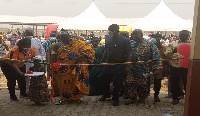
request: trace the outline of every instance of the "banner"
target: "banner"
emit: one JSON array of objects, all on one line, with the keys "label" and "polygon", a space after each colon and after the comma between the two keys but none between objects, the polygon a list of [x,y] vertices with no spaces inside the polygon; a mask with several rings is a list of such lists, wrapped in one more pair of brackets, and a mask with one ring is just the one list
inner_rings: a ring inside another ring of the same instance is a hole
[{"label": "banner", "polygon": [[132,27],[122,26],[120,26],[119,31],[126,31],[130,33],[132,29]]},{"label": "banner", "polygon": [[49,40],[51,31],[56,31],[59,25],[57,25],[49,24],[48,26],[47,24],[46,33],[46,40]]}]

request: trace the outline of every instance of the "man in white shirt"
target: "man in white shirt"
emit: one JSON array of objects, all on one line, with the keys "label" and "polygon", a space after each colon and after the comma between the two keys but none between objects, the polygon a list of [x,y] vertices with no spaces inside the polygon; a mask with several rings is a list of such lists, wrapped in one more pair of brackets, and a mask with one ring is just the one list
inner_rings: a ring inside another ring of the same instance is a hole
[{"label": "man in white shirt", "polygon": [[[33,34],[33,30],[29,28],[25,30],[25,36],[31,38],[31,46],[35,48],[37,56],[41,56],[41,60],[40,58],[41,61],[46,61],[46,54],[41,42],[40,41],[39,39],[35,38],[34,38]],[[26,87],[26,92],[29,92],[29,85],[30,79],[28,76],[26,79],[26,85],[27,89]],[[35,65],[32,63],[28,63],[27,61],[26,66],[26,71],[28,71],[30,67],[32,67]],[[29,60],[31,60],[30,58]]]}]

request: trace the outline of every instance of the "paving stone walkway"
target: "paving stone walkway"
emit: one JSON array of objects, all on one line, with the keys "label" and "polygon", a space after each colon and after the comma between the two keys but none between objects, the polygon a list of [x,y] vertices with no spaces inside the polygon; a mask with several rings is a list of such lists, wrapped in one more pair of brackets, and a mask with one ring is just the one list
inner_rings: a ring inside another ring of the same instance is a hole
[{"label": "paving stone walkway", "polygon": [[[98,97],[101,97],[99,96],[89,96],[85,95],[81,101],[82,102],[77,102],[67,103],[63,105],[55,105],[56,102],[51,103],[47,103],[41,106],[35,106],[33,102],[32,102],[28,99],[23,98],[19,98],[20,102],[11,102],[9,99],[8,89],[1,89],[0,92],[0,116],[166,116],[163,114],[168,114],[174,116],[183,116],[184,104],[184,100],[181,100],[181,103],[174,105],[171,104],[171,99],[165,98],[161,98],[161,102],[159,103],[154,104],[152,100],[153,100],[153,94],[148,98],[146,103],[144,104],[138,104],[124,105],[124,101],[123,98],[120,98],[120,105],[118,106],[112,106],[111,102],[111,98],[106,101],[102,102],[97,101]],[[16,90],[17,95],[19,95],[19,90]],[[162,94],[159,96],[163,96],[166,94]]]},{"label": "paving stone walkway", "polygon": [[[4,76],[0,73],[1,78],[0,79],[0,116],[183,116],[184,110],[184,99],[181,100],[179,104],[175,105],[173,105],[170,103],[172,99],[166,98],[163,97],[166,95],[166,87],[163,87],[160,95],[161,101],[161,102],[154,104],[153,101],[153,91],[151,91],[151,96],[149,96],[146,103],[144,104],[138,104],[124,105],[124,101],[122,97],[120,99],[120,105],[118,106],[112,106],[111,101],[112,103],[111,99],[106,100],[108,101],[100,102],[96,100],[101,96],[90,96],[86,95],[82,98],[81,102],[77,102],[67,103],[63,105],[56,105],[54,104],[58,101],[54,101],[52,104],[50,102],[40,106],[37,106],[32,102],[28,99],[23,98],[19,98],[19,90],[16,90],[16,95],[18,95],[19,101],[20,102],[11,102],[9,98],[9,94],[8,90],[6,86],[6,80]],[[161,85],[164,86],[166,85]],[[58,97],[57,100],[59,99]]]}]

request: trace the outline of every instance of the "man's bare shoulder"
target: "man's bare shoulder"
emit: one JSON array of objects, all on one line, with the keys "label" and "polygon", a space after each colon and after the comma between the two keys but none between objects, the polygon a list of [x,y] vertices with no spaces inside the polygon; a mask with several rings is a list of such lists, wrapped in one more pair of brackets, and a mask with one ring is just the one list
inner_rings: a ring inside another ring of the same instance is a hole
[{"label": "man's bare shoulder", "polygon": [[59,42],[51,44],[52,50],[56,50],[61,46],[61,42]]}]

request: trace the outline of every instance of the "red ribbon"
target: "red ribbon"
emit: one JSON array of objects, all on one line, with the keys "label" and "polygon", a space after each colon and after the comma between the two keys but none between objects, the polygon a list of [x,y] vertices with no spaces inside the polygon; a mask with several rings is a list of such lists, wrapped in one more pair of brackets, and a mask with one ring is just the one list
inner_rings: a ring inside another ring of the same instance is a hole
[{"label": "red ribbon", "polygon": [[56,71],[60,69],[61,65],[58,61],[50,65],[51,69],[51,83],[52,87],[51,92],[51,104],[54,98],[55,101],[56,99],[54,96],[54,83],[55,83],[53,79],[53,71]]}]

